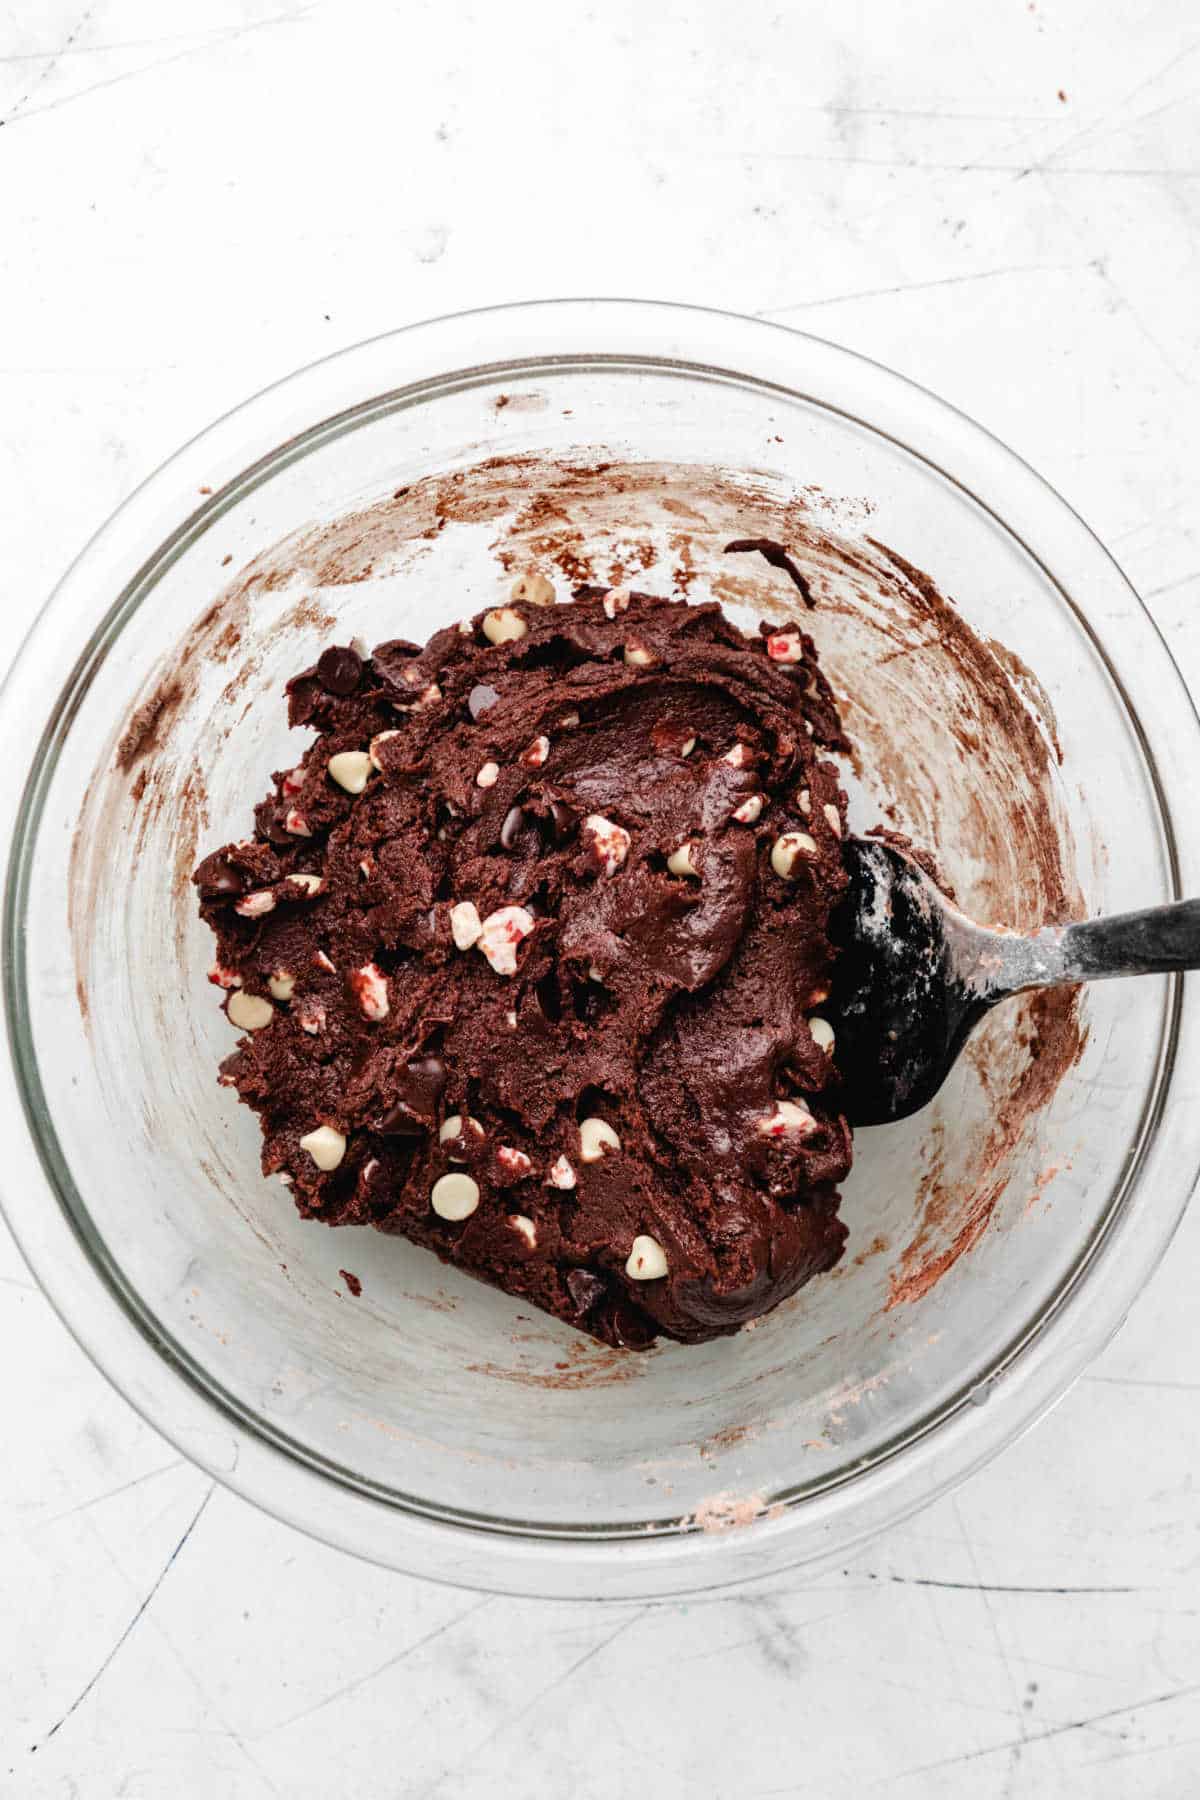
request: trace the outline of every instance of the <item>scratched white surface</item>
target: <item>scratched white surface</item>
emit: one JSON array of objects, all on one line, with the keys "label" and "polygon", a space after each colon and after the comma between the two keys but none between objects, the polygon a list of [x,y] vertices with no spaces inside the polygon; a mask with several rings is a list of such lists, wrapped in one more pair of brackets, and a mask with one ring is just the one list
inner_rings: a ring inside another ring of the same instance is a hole
[{"label": "scratched white surface", "polygon": [[[884,360],[956,402],[1022,451],[1102,531],[1199,685],[1200,25],[1185,0],[929,0],[511,3],[236,0],[10,0],[0,11],[0,651],[5,659],[70,555],[145,473],[216,413],[315,355],[427,314],[533,294],[611,292],[700,301],[795,322]],[[652,1784],[665,1796],[957,1799],[1193,1796],[1200,1785],[1200,1349],[1196,1326],[1197,1210],[1123,1334],[1049,1420],[967,1486],[817,1585],[785,1579],[769,1597],[610,1610],[490,1600],[368,1570],[269,1521],[180,1461],[95,1374],[38,1294],[11,1242],[0,1242],[0,1793],[85,1800],[336,1795],[615,1800]]]}]

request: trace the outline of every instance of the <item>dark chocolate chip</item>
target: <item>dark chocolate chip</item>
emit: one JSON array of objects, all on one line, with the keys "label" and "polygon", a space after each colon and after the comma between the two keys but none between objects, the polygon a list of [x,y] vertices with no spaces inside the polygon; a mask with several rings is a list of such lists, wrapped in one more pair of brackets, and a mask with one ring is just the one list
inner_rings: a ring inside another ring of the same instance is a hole
[{"label": "dark chocolate chip", "polygon": [[432,1055],[409,1062],[395,1081],[397,1099],[377,1127],[384,1135],[418,1136],[431,1126],[447,1079],[446,1066],[440,1057]]},{"label": "dark chocolate chip", "polygon": [[486,684],[478,684],[470,690],[467,703],[472,719],[476,720],[497,703],[499,696],[497,690]]},{"label": "dark chocolate chip", "polygon": [[193,878],[204,897],[218,897],[243,893],[246,885],[245,879],[218,853],[203,859]]},{"label": "dark chocolate chip", "polygon": [[568,1291],[580,1314],[588,1313],[606,1294],[606,1285],[603,1279],[584,1269],[578,1268],[570,1270],[566,1278],[566,1284]]},{"label": "dark chocolate chip", "polygon": [[331,646],[322,653],[316,665],[317,676],[322,686],[330,693],[344,697],[349,695],[357,689],[361,678],[363,663],[357,652],[351,646]]},{"label": "dark chocolate chip", "polygon": [[503,822],[500,833],[500,842],[503,848],[507,850],[512,848],[525,822],[525,814],[523,808],[518,805],[511,808]]},{"label": "dark chocolate chip", "polygon": [[287,807],[277,812],[270,801],[256,811],[256,822],[259,830],[273,845],[294,847],[297,841],[295,834],[288,832],[286,825]]},{"label": "dark chocolate chip", "polygon": [[554,840],[557,845],[565,842],[574,832],[578,825],[578,815],[572,807],[561,801],[555,801],[551,804],[550,811]]},{"label": "dark chocolate chip", "polygon": [[382,1135],[419,1137],[424,1135],[429,1129],[428,1122],[415,1117],[403,1101],[398,1101],[388,1111],[378,1123],[377,1129]]},{"label": "dark chocolate chip", "polygon": [[404,672],[420,652],[421,647],[407,640],[395,639],[376,646],[372,656],[373,672],[395,689],[406,691],[410,684],[404,680]]},{"label": "dark chocolate chip", "polygon": [[652,1320],[642,1312],[625,1301],[618,1301],[614,1307],[608,1322],[616,1345],[631,1350],[644,1350],[652,1344],[657,1334],[657,1328]]},{"label": "dark chocolate chip", "polygon": [[447,1071],[445,1063],[436,1054],[409,1062],[406,1067],[407,1081],[405,1085],[405,1096],[414,1108],[432,1117],[446,1085]]}]

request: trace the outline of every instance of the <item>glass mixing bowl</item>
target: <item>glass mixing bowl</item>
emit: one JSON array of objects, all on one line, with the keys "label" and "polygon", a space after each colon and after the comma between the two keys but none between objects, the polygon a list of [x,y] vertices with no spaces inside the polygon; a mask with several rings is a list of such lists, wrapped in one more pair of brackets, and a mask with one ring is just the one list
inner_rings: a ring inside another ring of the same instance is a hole
[{"label": "glass mixing bowl", "polygon": [[[422,324],[334,356],[272,388],[211,428],[153,476],[85,549],[31,632],[2,699],[5,783],[5,1212],[36,1275],[77,1340],[146,1419],[222,1482],[328,1543],[433,1578],[520,1593],[611,1597],[686,1592],[829,1562],[965,1475],[1048,1408],[1118,1326],[1178,1224],[1200,1157],[1196,995],[1176,979],[1100,985],[1085,998],[1085,1035],[1061,1077],[1028,1105],[1039,1040],[1028,1013],[997,1014],[934,1108],[899,1127],[861,1133],[843,1210],[852,1232],[843,1266],[739,1337],[639,1356],[606,1351],[392,1239],[300,1223],[283,1188],[259,1177],[257,1124],[214,1079],[234,1038],[204,977],[212,953],[185,879],[202,848],[244,834],[269,772],[295,759],[280,701],[281,682],[330,638],[412,636],[494,601],[518,564],[618,574],[725,596],[743,618],[792,605],[783,579],[742,559],[730,588],[720,543],[741,514],[823,519],[849,545],[889,544],[952,595],[1047,745],[1054,714],[1062,761],[1049,757],[1060,852],[1086,909],[1112,911],[1200,891],[1200,828],[1192,795],[1200,729],[1172,660],[1119,570],[1069,508],[1011,453],[951,408],[866,360],[792,331],[708,312],[622,301],[522,305]],[[860,827],[888,805],[940,854],[966,905],[1030,926],[1042,906],[1017,801],[963,747],[961,698],[911,681],[920,645],[874,660],[860,654],[877,615],[833,604],[810,615],[860,747],[851,800]],[[596,470],[605,475],[549,495],[555,465]],[[988,812],[1003,866],[975,854]],[[904,725],[907,754],[887,764],[888,734]]]}]

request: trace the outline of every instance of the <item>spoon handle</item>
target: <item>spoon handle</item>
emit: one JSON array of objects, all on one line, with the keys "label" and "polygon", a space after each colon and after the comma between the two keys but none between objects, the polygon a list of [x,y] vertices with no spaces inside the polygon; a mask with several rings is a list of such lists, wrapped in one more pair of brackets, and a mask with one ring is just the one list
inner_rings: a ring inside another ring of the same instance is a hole
[{"label": "spoon handle", "polygon": [[1044,972],[1032,976],[1032,984],[1057,986],[1082,981],[1151,973],[1165,973],[1200,968],[1200,899],[1191,899],[1174,904],[1042,930],[1030,941],[1033,948],[1046,954]]}]

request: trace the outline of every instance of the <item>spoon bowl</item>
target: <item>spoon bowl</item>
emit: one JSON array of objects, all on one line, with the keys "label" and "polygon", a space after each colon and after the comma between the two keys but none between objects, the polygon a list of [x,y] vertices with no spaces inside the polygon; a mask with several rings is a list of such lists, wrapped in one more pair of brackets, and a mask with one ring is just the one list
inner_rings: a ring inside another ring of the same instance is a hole
[{"label": "spoon bowl", "polygon": [[850,838],[844,848],[850,886],[831,927],[840,952],[831,1003],[846,1116],[855,1127],[898,1121],[924,1108],[941,1087],[972,1030],[995,1004],[1025,990],[1138,974],[1165,973],[1200,967],[1200,899],[1105,918],[1046,928],[1031,936],[983,927],[958,909],[908,848],[881,838]]}]

